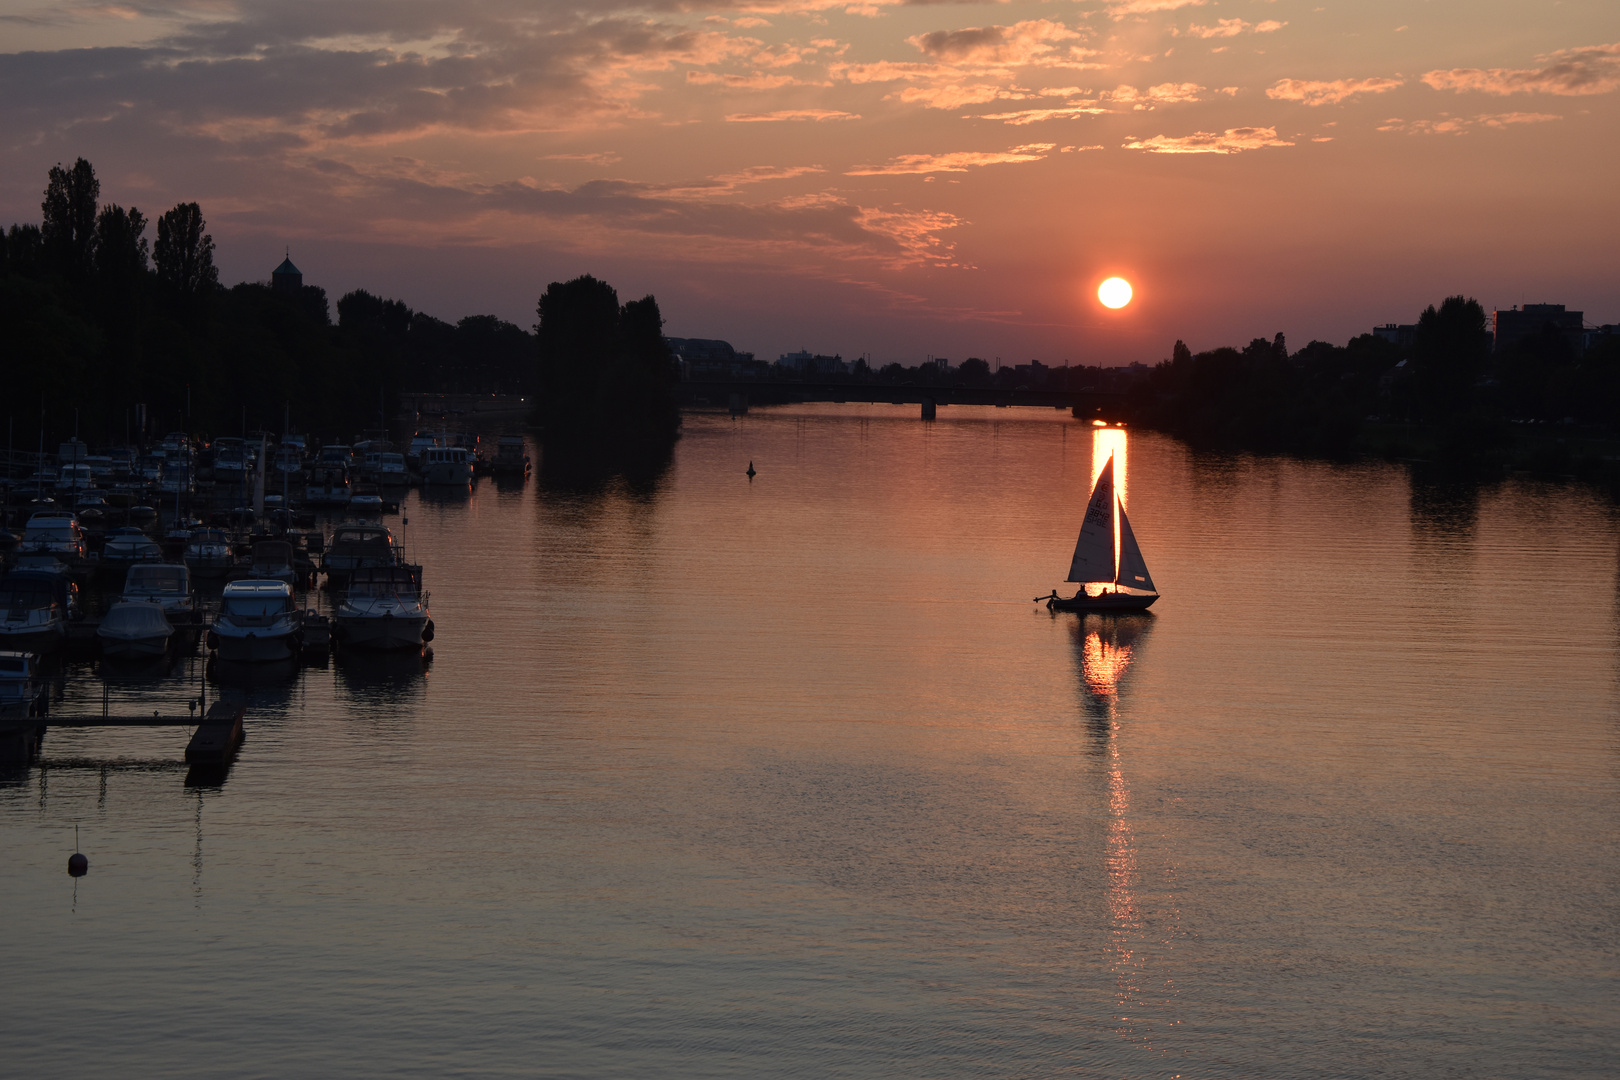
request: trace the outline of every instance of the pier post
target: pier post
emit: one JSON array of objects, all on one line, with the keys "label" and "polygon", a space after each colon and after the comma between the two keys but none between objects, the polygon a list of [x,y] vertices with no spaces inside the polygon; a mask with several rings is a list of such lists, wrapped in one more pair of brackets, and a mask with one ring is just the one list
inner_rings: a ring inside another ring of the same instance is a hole
[{"label": "pier post", "polygon": [[928,421],[936,420],[936,399],[924,396],[921,400],[921,419]]}]

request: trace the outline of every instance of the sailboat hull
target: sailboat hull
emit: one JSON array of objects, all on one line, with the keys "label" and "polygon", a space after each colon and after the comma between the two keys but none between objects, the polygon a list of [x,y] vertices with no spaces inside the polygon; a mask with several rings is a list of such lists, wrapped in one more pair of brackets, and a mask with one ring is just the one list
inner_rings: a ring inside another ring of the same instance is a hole
[{"label": "sailboat hull", "polygon": [[1050,611],[1079,612],[1116,612],[1145,610],[1160,598],[1158,594],[1107,593],[1097,596],[1088,596],[1083,591],[1069,598],[1054,595],[1045,601]]}]

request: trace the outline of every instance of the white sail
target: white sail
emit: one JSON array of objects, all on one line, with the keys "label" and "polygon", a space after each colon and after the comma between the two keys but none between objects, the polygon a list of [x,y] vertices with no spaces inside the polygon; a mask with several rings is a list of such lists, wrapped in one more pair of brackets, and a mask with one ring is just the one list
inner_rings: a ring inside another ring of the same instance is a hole
[{"label": "white sail", "polygon": [[1128,588],[1157,592],[1147,568],[1123,507],[1119,511],[1119,519],[1121,538],[1121,548],[1117,583]]},{"label": "white sail", "polygon": [[1116,501],[1114,486],[1114,460],[1111,456],[1100,473],[1088,505],[1072,560],[1067,581],[1072,582],[1113,582],[1116,576],[1113,511]]}]

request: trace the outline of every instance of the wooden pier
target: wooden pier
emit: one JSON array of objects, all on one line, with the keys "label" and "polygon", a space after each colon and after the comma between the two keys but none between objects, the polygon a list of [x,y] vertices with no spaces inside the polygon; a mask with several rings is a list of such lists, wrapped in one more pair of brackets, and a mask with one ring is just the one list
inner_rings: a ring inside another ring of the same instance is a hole
[{"label": "wooden pier", "polygon": [[221,765],[227,764],[244,737],[245,705],[236,702],[216,701],[209,706],[200,718],[194,713],[186,715],[140,714],[48,714],[39,717],[0,719],[0,762],[25,763],[32,762],[47,727],[133,727],[178,726],[196,728],[185,750],[185,760],[190,764]]}]

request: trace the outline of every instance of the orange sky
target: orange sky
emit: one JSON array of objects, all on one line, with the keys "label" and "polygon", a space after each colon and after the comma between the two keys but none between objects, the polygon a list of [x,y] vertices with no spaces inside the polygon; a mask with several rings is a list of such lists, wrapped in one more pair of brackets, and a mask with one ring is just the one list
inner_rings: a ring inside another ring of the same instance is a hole
[{"label": "orange sky", "polygon": [[[1599,322],[1619,322],[1620,10],[1613,2],[1124,0],[1109,2],[910,3],[771,0],[745,4],[395,0],[174,0],[160,4],[0,0],[0,221],[35,221],[47,168],[82,154],[98,167],[105,199],[156,213],[182,199],[200,201],[217,242],[225,280],[265,279],[287,244],[309,281],[336,295],[362,285],[444,318],[488,311],[527,325],[547,281],[592,271],[630,295],[657,294],[673,335],[722,337],[769,358],[797,347],[913,363],[929,355],[1115,363],[1163,358],[1177,337],[1200,349],[1284,331],[1295,348],[1316,337],[1336,342],[1459,291],[1492,305],[1563,301]],[[1096,304],[1096,283],[1116,272],[1134,283],[1137,300],[1120,314]]]}]

